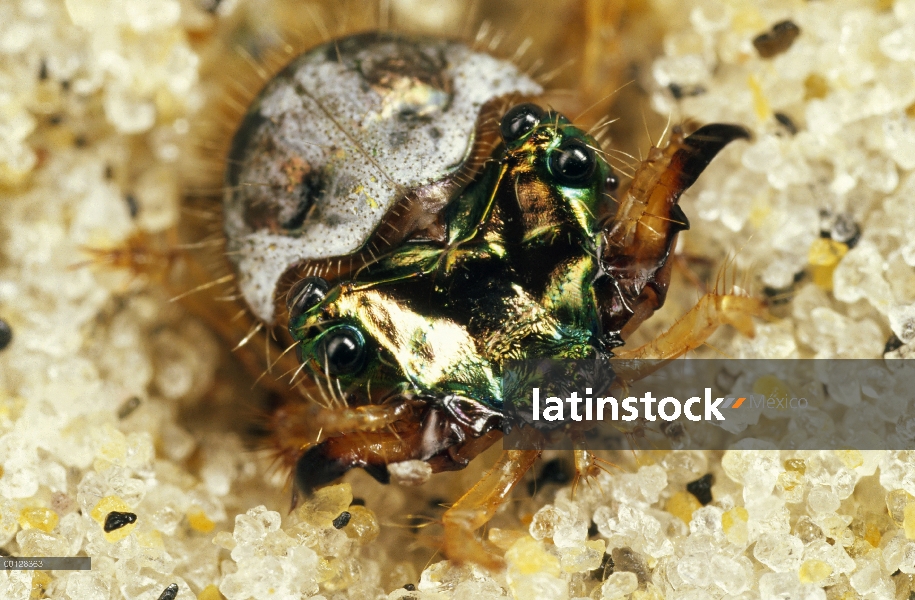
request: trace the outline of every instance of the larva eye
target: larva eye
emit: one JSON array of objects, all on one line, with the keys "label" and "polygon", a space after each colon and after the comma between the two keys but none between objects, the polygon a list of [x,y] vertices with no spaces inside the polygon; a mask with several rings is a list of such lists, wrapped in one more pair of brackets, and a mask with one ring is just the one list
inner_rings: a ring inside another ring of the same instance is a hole
[{"label": "larva eye", "polygon": [[290,316],[298,316],[310,310],[322,302],[326,296],[329,289],[329,285],[327,281],[319,277],[307,277],[294,284],[287,295],[287,299],[286,303]]},{"label": "larva eye", "polygon": [[605,181],[605,192],[614,192],[618,189],[620,181],[616,174],[611,172],[607,177]]},{"label": "larva eye", "polygon": [[336,328],[322,337],[318,349],[318,361],[322,369],[335,376],[355,373],[363,366],[366,352],[364,339],[361,333],[353,327],[346,325]]},{"label": "larva eye", "polygon": [[534,104],[528,103],[524,103],[515,106],[506,112],[500,123],[500,132],[504,141],[509,144],[522,138],[536,127],[543,118],[545,114],[542,108]]},{"label": "larva eye", "polygon": [[570,140],[551,152],[549,159],[549,169],[560,185],[572,187],[584,187],[589,183],[595,170],[597,162],[595,154],[593,150],[577,140]]}]

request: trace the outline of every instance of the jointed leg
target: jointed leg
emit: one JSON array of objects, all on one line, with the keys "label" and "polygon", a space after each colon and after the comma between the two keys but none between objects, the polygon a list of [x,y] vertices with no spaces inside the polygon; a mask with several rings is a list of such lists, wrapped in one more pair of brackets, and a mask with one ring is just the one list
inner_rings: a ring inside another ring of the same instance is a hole
[{"label": "jointed leg", "polygon": [[415,426],[400,432],[387,430],[377,431],[354,432],[330,438],[310,447],[298,457],[294,471],[296,489],[309,496],[314,490],[337,479],[353,468],[361,468],[383,483],[388,483],[387,464],[410,460],[423,459],[428,452],[423,443],[423,430],[419,427]]},{"label": "jointed leg", "polygon": [[475,538],[474,532],[490,520],[514,487],[531,467],[540,454],[538,450],[505,450],[493,468],[489,470],[479,482],[459,499],[443,516],[445,544],[445,553],[448,558],[457,562],[475,562],[496,570],[502,566],[502,560],[487,552],[480,541]]},{"label": "jointed leg", "polygon": [[598,476],[600,471],[606,469],[597,464],[598,460],[590,451],[582,449],[577,449],[573,451],[575,472],[572,487],[572,494],[573,498],[578,485],[579,481],[583,480],[588,483],[590,479]]},{"label": "jointed leg", "polygon": [[599,458],[592,452],[586,449],[587,444],[583,432],[572,431],[570,434],[575,448],[573,451],[575,473],[572,486],[572,497],[574,497],[579,482],[583,480],[590,485],[590,481],[598,476],[602,470],[609,474],[609,467],[621,468],[619,466],[606,460]]},{"label": "jointed leg", "polygon": [[[389,482],[388,465],[410,460],[420,460],[428,463],[434,472],[458,469],[494,443],[502,435],[501,430],[495,429],[486,434],[474,437],[465,429],[448,420],[449,416],[437,410],[428,410],[420,421],[408,418],[391,427],[375,430],[358,430],[331,437],[297,452],[294,470],[297,490],[309,495],[317,488],[332,482],[353,468],[361,468],[384,484]],[[524,475],[525,467],[518,476]]]},{"label": "jointed leg", "polygon": [[619,359],[664,360],[674,359],[702,345],[721,324],[729,324],[748,337],[752,337],[754,333],[752,317],[764,315],[765,305],[761,300],[747,296],[726,294],[709,293],[703,296],[695,307],[678,320],[673,326],[654,340],[638,348],[616,351],[616,355]]},{"label": "jointed leg", "polygon": [[372,404],[349,408],[338,408],[331,410],[322,410],[315,417],[312,428],[316,426],[323,428],[326,435],[331,436],[346,433],[359,431],[363,432],[380,430],[396,422],[409,418],[414,413],[414,406],[409,402],[397,402],[399,403],[382,405]]}]

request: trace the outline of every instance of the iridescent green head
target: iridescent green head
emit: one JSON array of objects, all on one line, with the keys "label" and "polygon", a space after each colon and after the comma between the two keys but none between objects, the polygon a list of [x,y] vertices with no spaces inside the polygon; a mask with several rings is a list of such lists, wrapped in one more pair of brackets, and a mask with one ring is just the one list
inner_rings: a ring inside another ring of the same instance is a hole
[{"label": "iridescent green head", "polygon": [[421,315],[403,298],[396,296],[383,286],[338,285],[332,288],[321,278],[310,277],[301,281],[291,290],[288,305],[290,313],[290,332],[299,344],[298,351],[304,366],[316,380],[333,386],[330,393],[347,395],[347,400],[380,402],[395,396],[427,398],[442,398],[453,395],[468,397],[489,405],[499,405],[501,401],[497,377],[487,360],[479,354],[474,340],[464,327],[441,315]]},{"label": "iridescent green head", "polygon": [[558,233],[562,225],[571,222],[584,241],[594,240],[601,228],[601,224],[616,211],[616,203],[611,194],[618,188],[619,180],[599,150],[599,143],[585,131],[572,124],[565,116],[553,111],[547,111],[535,104],[518,104],[506,112],[500,123],[500,130],[505,147],[503,162],[507,164],[525,220],[525,240],[548,240]]},{"label": "iridescent green head", "polygon": [[457,395],[493,407],[501,407],[500,369],[505,361],[533,358],[578,358],[594,355],[600,325],[591,285],[596,274],[601,225],[617,208],[611,195],[619,180],[599,153],[597,141],[560,114],[523,103],[507,111],[499,125],[504,144],[495,150],[493,166],[453,201],[447,213],[448,240],[417,240],[378,258],[349,281],[330,287],[322,278],[308,277],[299,282],[288,294],[289,326],[305,371],[336,392],[375,403],[399,397],[442,398]]}]

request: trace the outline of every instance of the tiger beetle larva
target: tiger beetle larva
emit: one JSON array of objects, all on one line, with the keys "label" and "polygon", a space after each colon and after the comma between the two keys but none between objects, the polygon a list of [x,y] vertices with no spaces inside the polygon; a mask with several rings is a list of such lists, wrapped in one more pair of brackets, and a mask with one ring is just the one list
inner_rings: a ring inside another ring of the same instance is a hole
[{"label": "tiger beetle larva", "polygon": [[[454,41],[385,33],[365,33],[337,39],[298,56],[269,81],[250,106],[232,140],[225,173],[224,230],[239,292],[259,322],[288,330],[295,385],[269,423],[276,451],[293,473],[297,494],[309,494],[357,466],[386,483],[390,463],[414,464],[417,482],[434,472],[460,469],[502,436],[501,368],[510,359],[616,357],[668,359],[698,347],[723,322],[752,335],[751,316],[762,311],[761,301],[739,294],[709,293],[668,331],[639,348],[625,348],[627,337],[664,303],[671,276],[670,256],[678,234],[690,225],[677,200],[726,144],[749,134],[740,126],[711,123],[686,136],[675,130],[665,148],[653,148],[624,187],[595,138],[542,100],[543,88],[513,65]],[[444,513],[445,551],[449,558],[499,566],[475,536],[538,457],[538,451],[507,450],[481,481]],[[592,477],[598,468],[591,453],[575,451],[577,474]]]}]

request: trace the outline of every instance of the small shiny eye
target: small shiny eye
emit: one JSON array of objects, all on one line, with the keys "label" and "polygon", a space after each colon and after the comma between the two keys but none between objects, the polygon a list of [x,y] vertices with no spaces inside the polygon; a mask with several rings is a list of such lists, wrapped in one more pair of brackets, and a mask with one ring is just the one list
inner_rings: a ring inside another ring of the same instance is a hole
[{"label": "small shiny eye", "polygon": [[354,373],[362,367],[365,357],[365,343],[362,334],[356,329],[350,326],[342,326],[336,328],[323,337],[318,348],[318,357],[321,368],[335,376]]},{"label": "small shiny eye", "polygon": [[583,187],[589,183],[596,166],[596,158],[593,150],[576,140],[570,140],[552,152],[549,159],[549,169],[560,185],[575,187]]},{"label": "small shiny eye", "polygon": [[500,125],[500,131],[503,139],[507,144],[518,140],[536,127],[543,118],[545,114],[542,108],[534,104],[528,103],[523,103],[515,106],[508,110],[502,119]]},{"label": "small shiny eye", "polygon": [[620,181],[616,174],[611,172],[607,177],[605,181],[605,191],[610,192],[614,192],[618,189]]},{"label": "small shiny eye", "polygon": [[326,296],[329,289],[329,285],[327,281],[319,277],[307,277],[294,284],[287,295],[286,305],[290,315],[299,315],[317,306]]}]

